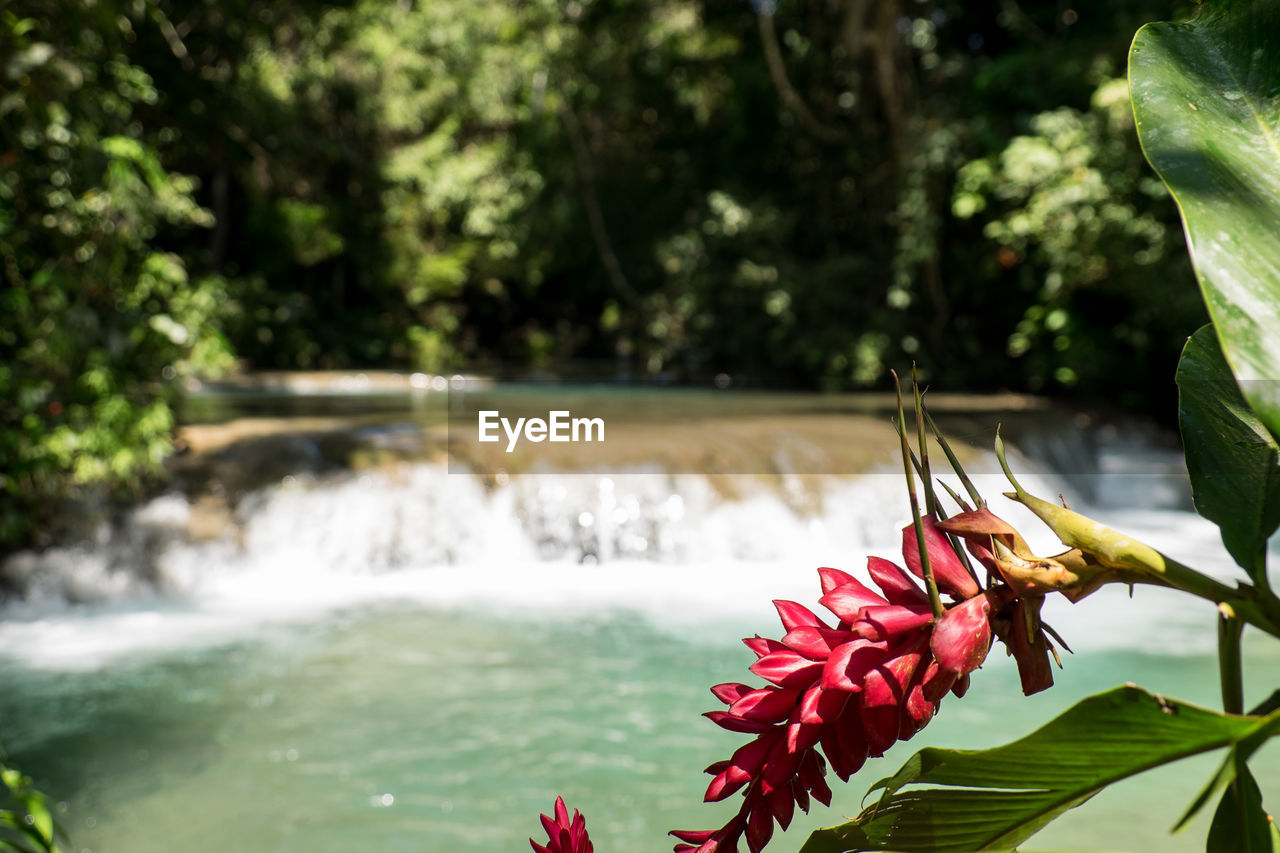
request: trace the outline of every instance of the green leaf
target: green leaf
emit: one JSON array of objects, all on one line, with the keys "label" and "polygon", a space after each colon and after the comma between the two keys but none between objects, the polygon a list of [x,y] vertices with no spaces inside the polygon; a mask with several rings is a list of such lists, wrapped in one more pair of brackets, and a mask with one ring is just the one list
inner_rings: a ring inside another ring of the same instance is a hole
[{"label": "green leaf", "polygon": [[[1085,699],[1031,735],[1001,747],[976,751],[927,748],[915,754],[894,777],[879,781],[871,790],[884,789],[883,797],[852,822],[814,832],[800,853],[838,853],[879,850],[936,851],[1012,850],[1060,814],[1083,803],[1108,784],[1185,757],[1269,735],[1272,719],[1227,715],[1158,696],[1128,685]],[[932,785],[926,788],[902,789],[916,785]]]},{"label": "green leaf", "polygon": [[53,817],[41,795],[34,795],[25,799],[24,803],[31,818],[31,824],[32,828],[42,842],[52,844],[53,838]]},{"label": "green leaf", "polygon": [[1204,13],[1192,24],[1154,23],[1139,29],[1129,55],[1129,81],[1140,141],[1147,158],[1170,189],[1181,210],[1194,266],[1227,360],[1247,400],[1273,435],[1280,436],[1280,263],[1280,83],[1280,0],[1220,0],[1204,4]]},{"label": "green leaf", "polygon": [[1260,789],[1247,767],[1242,767],[1234,784],[1225,791],[1212,822],[1205,853],[1274,853],[1280,847],[1277,843],[1276,827],[1263,808]]},{"label": "green leaf", "polygon": [[1254,716],[1268,715],[1274,711],[1280,710],[1280,689],[1276,689],[1269,696],[1248,712],[1249,715]]},{"label": "green leaf", "polygon": [[1179,388],[1179,419],[1196,510],[1219,526],[1226,549],[1260,586],[1266,586],[1266,547],[1268,538],[1280,525],[1280,445],[1258,418],[1239,391],[1211,327],[1204,326],[1191,337],[1183,351],[1175,377]]},{"label": "green leaf", "polygon": [[13,836],[0,839],[0,851],[15,850],[21,853],[36,853],[51,849],[37,838],[38,845],[27,839],[34,837],[34,831],[19,816],[11,812],[0,811],[0,829],[8,827]]},{"label": "green leaf", "polygon": [[1172,831],[1177,832],[1185,828],[1200,809],[1220,791],[1227,790],[1227,796],[1232,796],[1236,781],[1248,775],[1247,762],[1266,740],[1280,731],[1280,712],[1274,712],[1259,720],[1253,731],[1231,744],[1223,762],[1210,781],[1175,825]]}]

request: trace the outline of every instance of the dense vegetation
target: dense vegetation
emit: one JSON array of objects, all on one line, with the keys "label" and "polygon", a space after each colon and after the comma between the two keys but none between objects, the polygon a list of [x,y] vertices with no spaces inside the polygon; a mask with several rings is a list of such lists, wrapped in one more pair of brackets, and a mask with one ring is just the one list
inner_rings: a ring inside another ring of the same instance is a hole
[{"label": "dense vegetation", "polygon": [[1169,4],[1128,0],[1076,11],[1058,0],[967,4],[952,0],[797,0],[752,6],[740,0],[346,1],[99,0],[80,3],[0,0],[0,505],[0,548],[32,538],[43,508],[69,487],[134,483],[157,470],[169,447],[174,389],[184,376],[231,368],[324,368],[385,364],[420,369],[558,370],[571,363],[594,375],[697,380],[720,371],[783,387],[857,388],[881,381],[887,365],[916,359],[927,377],[945,368],[948,387],[1069,392],[1142,406],[1171,399],[1170,373],[1184,339],[1203,319],[1173,204],[1140,158],[1122,76],[1128,37],[1141,21],[1170,15]]}]

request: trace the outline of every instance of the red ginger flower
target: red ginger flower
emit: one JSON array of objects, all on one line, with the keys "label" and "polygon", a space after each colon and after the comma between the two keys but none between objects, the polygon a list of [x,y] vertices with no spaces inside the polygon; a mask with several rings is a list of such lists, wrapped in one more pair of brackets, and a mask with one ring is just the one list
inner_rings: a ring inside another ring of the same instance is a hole
[{"label": "red ginger flower", "polygon": [[[758,853],[771,838],[774,821],[785,830],[798,806],[807,813],[811,797],[828,806],[832,794],[824,779],[826,762],[845,782],[870,757],[881,756],[895,741],[909,739],[929,721],[947,690],[963,695],[970,672],[982,664],[992,640],[988,619],[994,593],[983,591],[930,517],[924,519],[926,545],[938,590],[958,601],[935,621],[927,595],[904,570],[886,560],[870,557],[867,567],[878,593],[844,572],[829,568],[818,569],[824,595],[819,601],[839,619],[832,627],[807,608],[792,601],[774,601],[786,633],[777,641],[756,636],[743,641],[758,656],[750,671],[771,683],[759,689],[736,683],[717,684],[711,692],[729,708],[704,715],[728,730],[756,735],[729,758],[706,768],[713,777],[704,799],[720,801],[745,788],[740,811],[719,830],[673,831],[676,853],[736,853],[743,833],[751,853]],[[903,530],[903,553],[908,566],[918,577],[923,575],[913,526]]]},{"label": "red ginger flower", "polygon": [[593,853],[593,846],[588,836],[585,825],[585,818],[575,809],[572,820],[570,820],[562,797],[557,797],[554,806],[554,819],[547,815],[540,815],[540,820],[549,837],[547,845],[538,844],[530,837],[530,843],[535,853]]}]

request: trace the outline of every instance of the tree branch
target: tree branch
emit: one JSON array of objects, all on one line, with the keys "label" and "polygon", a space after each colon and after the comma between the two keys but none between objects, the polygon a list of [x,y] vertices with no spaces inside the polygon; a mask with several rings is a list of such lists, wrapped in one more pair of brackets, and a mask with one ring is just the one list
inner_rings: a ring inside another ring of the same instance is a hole
[{"label": "tree branch", "polygon": [[581,194],[593,240],[607,275],[613,287],[626,302],[634,307],[639,305],[640,299],[624,273],[610,239],[597,193],[595,174],[589,150],[582,132],[581,124],[566,100],[559,109],[559,114],[566,131],[574,158]]},{"label": "tree branch", "polygon": [[761,12],[757,16],[765,56],[771,79],[784,106],[796,116],[800,123],[810,134],[826,143],[848,143],[854,141],[850,135],[838,129],[825,125],[817,119],[790,82],[787,76],[777,38],[773,15]]}]

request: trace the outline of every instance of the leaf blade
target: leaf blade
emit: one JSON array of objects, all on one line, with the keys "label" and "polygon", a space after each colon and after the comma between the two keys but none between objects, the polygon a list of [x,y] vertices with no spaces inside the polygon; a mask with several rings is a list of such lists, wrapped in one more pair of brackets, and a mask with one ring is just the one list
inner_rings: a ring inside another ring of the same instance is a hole
[{"label": "leaf blade", "polygon": [[1134,39],[1129,58],[1130,89],[1140,141],[1147,158],[1171,191],[1181,211],[1191,255],[1209,312],[1222,342],[1226,357],[1245,397],[1274,437],[1280,433],[1280,337],[1273,332],[1280,327],[1280,168],[1280,98],[1275,98],[1280,66],[1280,3],[1275,0],[1219,0],[1191,24],[1155,23],[1143,27]]},{"label": "leaf blade", "polygon": [[897,774],[876,784],[886,791],[879,801],[847,824],[815,831],[801,853],[839,853],[878,850],[914,851],[1011,850],[1056,817],[1083,802],[1113,782],[1185,757],[1234,744],[1260,742],[1272,733],[1274,720],[1224,714],[1164,698],[1129,685],[1087,698],[1030,735],[1006,745],[985,750],[920,749]]},{"label": "leaf blade", "polygon": [[1210,326],[1202,327],[1187,341],[1175,375],[1179,391],[1179,420],[1195,506],[1200,515],[1217,524],[1228,552],[1259,586],[1266,586],[1266,547],[1268,538],[1280,527],[1280,445],[1247,403],[1233,379],[1218,340]]},{"label": "leaf blade", "polygon": [[[1220,767],[1171,831],[1177,833],[1187,826],[1202,807],[1214,796],[1225,791],[1223,800],[1242,794],[1242,791],[1227,790],[1241,779],[1248,776],[1247,762],[1266,740],[1280,732],[1280,710],[1260,719],[1252,731],[1230,745],[1226,756]],[[1217,813],[1221,814],[1224,806],[1220,805]],[[1259,793],[1258,799],[1259,809],[1261,801]],[[1215,815],[1215,824],[1219,821]]]},{"label": "leaf blade", "polygon": [[1274,823],[1263,809],[1261,791],[1248,768],[1242,766],[1234,784],[1227,788],[1215,813],[1208,838],[1207,853],[1274,853],[1276,848]]}]

